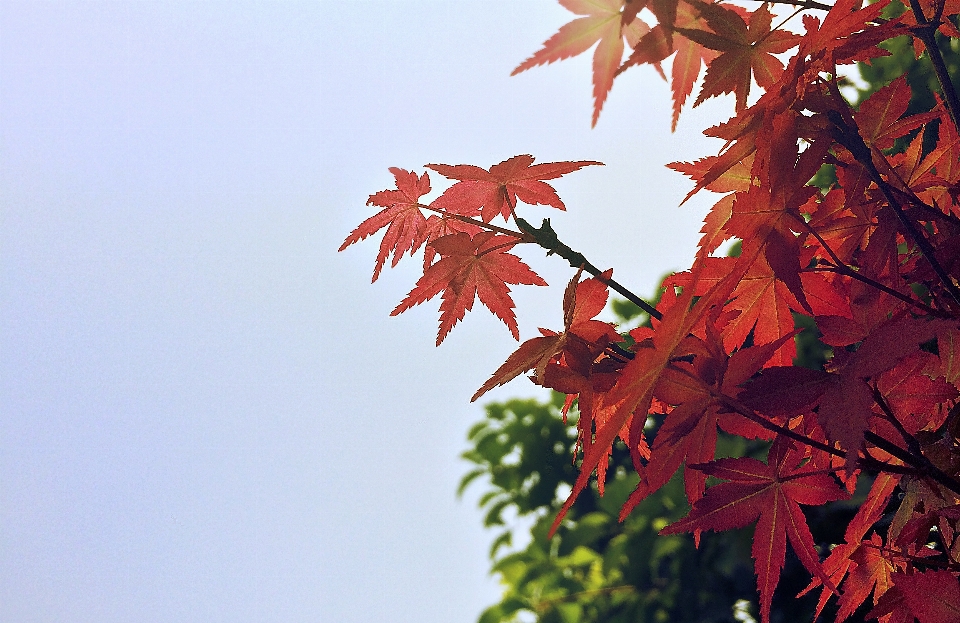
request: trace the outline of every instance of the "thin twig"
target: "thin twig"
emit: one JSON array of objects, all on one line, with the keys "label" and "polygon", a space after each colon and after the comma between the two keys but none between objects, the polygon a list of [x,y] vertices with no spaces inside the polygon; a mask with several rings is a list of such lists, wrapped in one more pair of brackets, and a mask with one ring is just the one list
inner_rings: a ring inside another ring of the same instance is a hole
[{"label": "thin twig", "polygon": [[778,425],[763,417],[742,403],[708,385],[689,371],[669,363],[669,368],[697,381],[701,388],[708,392],[714,397],[741,415],[766,429],[790,438],[801,443],[818,449],[841,458],[846,458],[846,452],[805,436],[785,427]]},{"label": "thin twig", "polygon": [[602,271],[592,264],[580,253],[573,250],[568,246],[561,242],[555,232],[550,225],[549,219],[544,219],[540,228],[534,228],[530,223],[516,215],[514,203],[506,191],[504,196],[516,223],[524,234],[548,251],[547,255],[555,254],[568,261],[571,267],[585,270],[610,288],[622,295],[635,304],[652,317],[660,320],[663,316],[656,308],[614,280],[602,276]]},{"label": "thin twig", "polygon": [[[883,284],[861,274],[843,262],[817,231],[799,215],[791,213],[819,243],[832,259],[835,264],[827,270],[841,274],[860,281],[882,291],[911,305],[919,308],[933,315],[944,317],[950,316],[931,307]],[[816,267],[812,270],[817,271]]]},{"label": "thin twig", "polygon": [[876,288],[908,304],[937,317],[949,319],[953,317],[951,314],[936,309],[922,302],[911,298],[901,293],[855,271],[845,265],[835,266],[825,263],[821,267],[820,265],[807,269],[800,270],[803,272],[832,272],[844,275]]},{"label": "thin twig", "polygon": [[896,417],[889,405],[879,390],[875,383],[874,385],[870,387],[874,400],[884,414],[887,421],[891,423],[901,436],[906,444],[909,451],[915,455],[922,455],[922,449],[917,439],[907,431]]},{"label": "thin twig", "polygon": [[[846,452],[842,450],[810,438],[785,427],[773,423],[738,401],[708,385],[689,371],[671,364],[668,367],[694,380],[706,391],[736,412],[766,429],[827,453],[842,458],[846,458]],[[919,473],[936,481],[954,493],[960,494],[960,482],[939,469],[922,454],[916,455],[902,448],[869,430],[864,433],[864,440],[874,445],[914,468]],[[863,467],[894,473],[904,473],[900,466],[885,465],[867,455],[867,460],[858,459],[858,465],[863,463]]]},{"label": "thin twig", "polygon": [[804,9],[815,9],[827,11],[832,10],[832,5],[823,4],[814,0],[764,0],[768,3],[773,4],[781,4],[795,6]]},{"label": "thin twig", "polygon": [[[661,320],[663,315],[656,308],[616,281],[602,276],[602,271],[587,260],[581,253],[573,251],[570,247],[560,242],[548,219],[544,219],[542,226],[538,229],[514,214],[515,220],[523,231],[517,232],[465,216],[455,214],[424,204],[417,204],[419,208],[423,208],[450,218],[519,239],[516,243],[535,243],[548,250],[548,255],[555,254],[565,259],[575,268],[582,268],[600,281],[635,304],[652,317]],[[512,213],[514,209],[511,201],[506,197]]]}]

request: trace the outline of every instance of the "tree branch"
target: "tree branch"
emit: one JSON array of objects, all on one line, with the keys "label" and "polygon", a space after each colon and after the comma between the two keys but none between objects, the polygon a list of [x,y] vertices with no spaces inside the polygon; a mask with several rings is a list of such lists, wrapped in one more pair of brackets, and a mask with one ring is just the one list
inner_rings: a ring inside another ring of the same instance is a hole
[{"label": "tree branch", "polygon": [[804,269],[800,272],[835,272],[849,277],[871,286],[925,312],[937,317],[951,319],[954,317],[950,314],[936,309],[920,301],[914,299],[857,272],[842,264],[837,266],[824,263],[823,267],[818,266],[808,269]]},{"label": "tree branch", "polygon": [[[827,453],[842,458],[846,458],[846,452],[810,438],[785,427],[775,424],[733,398],[711,387],[687,370],[671,364],[670,368],[694,380],[706,391],[742,416],[766,429]],[[918,455],[903,449],[886,439],[869,430],[864,433],[865,440],[911,466],[921,475],[931,478],[949,490],[960,495],[960,482],[938,468],[922,453]],[[862,462],[864,467],[894,473],[903,473],[901,466],[889,466],[890,470],[881,462],[867,455],[867,460]],[[858,459],[859,464],[863,459]]]},{"label": "tree branch", "polygon": [[827,115],[834,127],[834,139],[848,150],[867,172],[880,189],[891,208],[895,213],[904,229],[917,245],[921,253],[928,261],[949,295],[960,306],[960,290],[937,260],[935,256],[935,251],[930,243],[904,211],[896,197],[894,190],[882,176],[873,161],[872,151],[866,145],[858,130],[848,124],[837,111],[828,111]]},{"label": "tree branch", "polygon": [[960,100],[951,80],[945,63],[936,41],[935,34],[942,17],[942,3],[933,20],[928,20],[921,7],[918,0],[910,0],[910,5],[919,27],[914,30],[915,34],[924,44],[935,70],[947,108],[955,127],[960,131],[960,121],[957,120],[960,113]]},{"label": "tree branch", "polygon": [[417,207],[437,213],[444,217],[475,225],[484,229],[521,239],[517,242],[523,242],[530,243],[535,241],[531,239],[522,232],[518,232],[468,217],[451,213],[425,204],[417,204]]},{"label": "tree branch", "polygon": [[685,369],[669,364],[669,368],[694,380],[703,389],[737,413],[766,429],[790,438],[801,443],[818,449],[841,458],[846,458],[846,452],[810,438],[785,427],[775,424],[733,398],[704,383],[701,379]]},{"label": "tree branch", "polygon": [[814,9],[828,11],[832,8],[832,5],[824,4],[815,0],[764,0],[768,3],[773,4],[781,4],[795,6],[804,9]]},{"label": "tree branch", "polygon": [[523,234],[530,236],[532,240],[548,251],[547,255],[555,254],[568,261],[572,268],[582,268],[603,283],[635,304],[652,317],[658,320],[662,319],[662,314],[653,306],[614,280],[601,277],[602,271],[591,263],[580,253],[575,251],[560,241],[552,227],[549,219],[544,219],[540,228],[534,228],[529,222],[519,217],[514,217]]},{"label": "tree branch", "polygon": [[[939,317],[953,317],[923,303],[859,273],[843,262],[815,229],[806,221],[798,215],[791,213],[807,230],[810,234],[814,236],[833,261],[834,265],[826,269],[860,281],[892,296],[908,304],[919,308],[926,312]],[[811,270],[817,270],[816,266]]]},{"label": "tree branch", "polygon": [[939,483],[952,492],[960,495],[960,483],[952,477],[939,469],[924,455],[917,456],[871,431],[865,431],[864,440],[887,452],[905,463],[914,467],[923,475]]}]

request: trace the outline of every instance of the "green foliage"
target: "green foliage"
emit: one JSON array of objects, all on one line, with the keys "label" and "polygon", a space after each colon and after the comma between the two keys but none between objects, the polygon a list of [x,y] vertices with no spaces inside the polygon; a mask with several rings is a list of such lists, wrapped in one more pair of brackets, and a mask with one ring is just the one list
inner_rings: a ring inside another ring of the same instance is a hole
[{"label": "green foliage", "polygon": [[[475,447],[463,455],[478,466],[464,478],[461,490],[480,475],[488,476],[492,488],[481,500],[487,526],[505,526],[492,546],[493,572],[499,575],[506,588],[502,601],[484,612],[480,623],[513,622],[521,611],[533,614],[541,623],[591,621],[734,621],[732,603],[754,597],[749,535],[737,530],[719,539],[707,534],[699,551],[687,535],[657,536],[660,529],[688,513],[681,478],[676,478],[641,504],[622,524],[618,520],[619,509],[639,480],[629,465],[629,453],[621,446],[614,453],[605,495],[601,498],[595,489],[581,496],[552,540],[546,534],[577,473],[571,462],[575,440],[574,427],[561,423],[561,395],[546,404],[533,400],[516,400],[488,406],[488,418],[474,427],[469,436]],[[523,548],[505,552],[530,520],[529,541]],[[717,594],[732,597],[730,601],[716,599]]]}]

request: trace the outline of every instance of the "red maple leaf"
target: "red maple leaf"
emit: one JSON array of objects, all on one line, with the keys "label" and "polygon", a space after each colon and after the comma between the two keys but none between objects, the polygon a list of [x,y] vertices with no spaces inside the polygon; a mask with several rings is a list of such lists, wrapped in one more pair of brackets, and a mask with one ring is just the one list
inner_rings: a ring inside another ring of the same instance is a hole
[{"label": "red maple leaf", "polygon": [[920,623],[956,623],[960,618],[960,584],[955,576],[949,571],[928,571],[909,574],[898,573],[892,575],[893,582],[902,594],[907,604]]},{"label": "red maple leaf", "polygon": [[464,232],[445,236],[431,243],[435,250],[441,255],[441,259],[429,267],[411,292],[390,314],[394,316],[443,292],[441,314],[437,345],[441,343],[452,328],[472,307],[477,295],[484,305],[507,325],[516,340],[519,336],[514,311],[515,304],[509,295],[508,284],[548,285],[516,256],[506,252],[516,243],[516,239],[485,231],[472,236]]},{"label": "red maple leaf", "polygon": [[387,227],[387,231],[382,239],[373,275],[372,281],[376,281],[387,258],[393,253],[392,265],[396,266],[401,256],[406,252],[414,253],[426,240],[424,229],[426,220],[420,209],[419,198],[430,192],[430,182],[427,172],[420,176],[400,168],[390,167],[390,171],[394,174],[397,190],[382,190],[370,196],[366,205],[374,205],[384,207],[380,212],[361,223],[346,239],[338,250],[342,251],[349,246]]},{"label": "red maple leaf", "polygon": [[473,165],[428,164],[427,167],[450,179],[459,180],[432,203],[432,207],[463,215],[479,214],[484,222],[491,222],[498,214],[508,221],[518,200],[531,205],[548,205],[565,211],[565,206],[553,187],[543,181],[557,178],[586,166],[604,164],[599,162],[589,161],[545,163],[533,165],[534,157],[529,155],[518,155],[490,167],[489,171]]},{"label": "red maple leaf", "polygon": [[531,68],[581,54],[597,44],[593,59],[594,107],[592,125],[595,126],[607,95],[612,87],[613,80],[623,59],[625,37],[631,47],[651,29],[636,16],[637,6],[624,8],[625,0],[560,0],[561,4],[573,13],[584,16],[573,20],[565,25],[544,43],[543,47],[513,70],[511,76]]},{"label": "red maple leaf", "polygon": [[[777,342],[758,347],[747,348],[728,356],[719,340],[719,336],[714,334],[706,341],[690,336],[674,354],[685,360],[673,362],[663,373],[655,389],[655,396],[661,403],[674,406],[657,431],[648,464],[637,487],[623,507],[622,516],[629,512],[643,499],[667,483],[682,463],[686,463],[684,478],[686,494],[691,505],[702,498],[707,475],[702,471],[691,469],[689,465],[706,463],[714,458],[718,427],[745,437],[771,439],[770,432],[730,411],[718,396],[735,394],[739,385],[756,373],[782,344]],[[780,340],[792,339],[792,334]]]},{"label": "red maple leaf", "polygon": [[773,593],[779,579],[785,557],[786,543],[788,539],[798,557],[808,570],[827,584],[831,585],[821,568],[813,540],[799,505],[820,505],[849,496],[830,476],[820,471],[811,471],[802,466],[803,452],[791,449],[787,437],[778,437],[769,452],[767,465],[753,458],[721,459],[695,467],[707,474],[727,481],[709,488],[704,496],[692,509],[688,516],[662,529],[661,534],[675,534],[681,532],[700,530],[724,531],[757,522],[753,542],[753,553],[761,601],[761,616],[764,623],[768,623]]},{"label": "red maple leaf", "polygon": [[[796,300],[785,283],[777,277],[766,259],[756,253],[751,264],[747,255],[736,258],[701,257],[698,261],[704,265],[704,275],[695,296],[701,294],[708,286],[728,278],[732,266],[739,265],[746,267],[746,273],[737,285],[732,298],[725,306],[725,310],[733,312],[723,331],[723,343],[729,352],[742,346],[751,333],[756,344],[766,344],[774,342],[793,331],[793,318],[790,310],[801,311],[802,307]],[[793,341],[784,341],[780,349],[770,361],[769,365],[783,366],[791,364],[796,351]],[[686,287],[691,279],[687,273],[680,273],[670,279],[670,283]]]},{"label": "red maple leaf", "polygon": [[882,552],[883,543],[880,535],[874,534],[869,540],[862,543],[852,555],[851,559],[856,565],[846,579],[839,602],[839,610],[837,616],[837,621],[842,621],[849,617],[860,606],[865,603],[870,594],[874,594],[874,604],[893,585],[890,578],[895,569],[893,564]]},{"label": "red maple leaf", "polygon": [[735,271],[729,275],[729,279],[717,283],[693,304],[692,300],[702,269],[695,267],[691,280],[692,285],[679,296],[663,296],[658,305],[663,317],[654,325],[656,329],[650,342],[637,349],[633,358],[624,367],[613,387],[599,396],[593,406],[593,419],[597,423],[592,445],[585,448],[580,473],[571,491],[555,519],[550,531],[552,535],[580,493],[588,484],[590,476],[609,455],[610,446],[623,431],[628,430],[628,446],[634,454],[641,446],[644,423],[654,396],[654,390],[668,364],[694,327],[702,322],[707,313],[728,297],[731,289],[742,274]]},{"label": "red maple leaf", "polygon": [[[844,538],[845,542],[834,547],[822,565],[825,573],[836,586],[840,585],[847,573],[859,563],[854,557],[863,545],[863,539],[869,530],[881,517],[890,498],[900,479],[899,475],[882,473],[877,476],[866,499],[846,528]],[[865,593],[862,585],[853,586],[848,583],[841,598],[844,603],[851,603],[855,597],[846,597],[847,594],[861,593],[865,596],[874,585],[870,584]],[[818,618],[833,592],[824,588],[819,598],[818,605],[813,618]],[[798,596],[802,596],[822,583],[819,577],[813,577],[811,582]],[[874,593],[875,603],[885,591],[884,586],[878,586]],[[858,604],[853,604],[854,608],[863,602],[862,598]],[[838,616],[838,621],[843,619]]]},{"label": "red maple leaf", "polygon": [[[567,285],[563,299],[564,321],[564,331],[558,334],[541,330],[545,335],[527,340],[513,353],[506,360],[471,398],[473,402],[493,388],[506,383],[529,370],[535,370],[535,381],[542,383],[547,364],[557,355],[563,351],[569,335],[574,335],[587,342],[595,342],[605,336],[608,342],[619,341],[619,336],[611,324],[592,319],[605,308],[609,293],[606,285],[594,278],[578,282],[580,275],[579,270]],[[602,274],[609,279],[613,271],[607,271]]]},{"label": "red maple leaf", "polygon": [[876,378],[919,349],[920,344],[933,338],[939,330],[952,326],[950,322],[907,317],[885,323],[874,330],[863,341],[855,353],[844,355],[842,350],[835,355],[835,360],[844,359],[837,363],[839,374],[833,377],[822,397],[819,412],[819,420],[829,440],[840,442],[841,447],[847,452],[848,470],[852,471],[873,411],[874,397],[865,380]]},{"label": "red maple leaf", "polygon": [[895,139],[900,137],[938,117],[939,113],[935,111],[903,117],[907,110],[910,101],[911,91],[905,77],[901,76],[874,93],[860,105],[859,109],[853,116],[858,126],[861,135],[868,146],[875,146],[880,149],[888,149],[892,147]]},{"label": "red maple leaf", "polygon": [[736,108],[738,112],[745,108],[752,75],[761,87],[768,88],[776,82],[783,70],[783,66],[773,54],[784,52],[798,44],[799,36],[783,31],[771,31],[772,16],[765,4],[751,14],[749,24],[735,11],[717,4],[693,2],[713,32],[687,28],[677,28],[678,32],[706,48],[720,52],[718,56],[710,61],[701,91],[694,105],[698,105],[709,98],[724,93],[735,92],[737,101]]},{"label": "red maple leaf", "polygon": [[[733,214],[734,203],[738,193],[748,191],[752,183],[751,166],[755,157],[751,154],[725,171],[705,188],[710,191],[720,193],[735,192],[725,196],[712,207],[705,218],[703,227],[700,231],[703,235],[698,244],[698,256],[703,257],[708,256],[733,235],[726,230],[726,226]],[[693,163],[680,162],[670,163],[668,167],[685,175],[698,182],[705,176],[717,159],[716,157],[708,157]]]},{"label": "red maple leaf", "polygon": [[931,378],[929,371],[940,367],[939,357],[927,352],[917,351],[901,361],[893,368],[880,375],[877,384],[878,391],[882,394],[897,420],[912,434],[916,434],[918,430],[937,430],[947,417],[947,409],[938,405],[946,405],[956,399],[958,395],[957,389],[942,378]]}]

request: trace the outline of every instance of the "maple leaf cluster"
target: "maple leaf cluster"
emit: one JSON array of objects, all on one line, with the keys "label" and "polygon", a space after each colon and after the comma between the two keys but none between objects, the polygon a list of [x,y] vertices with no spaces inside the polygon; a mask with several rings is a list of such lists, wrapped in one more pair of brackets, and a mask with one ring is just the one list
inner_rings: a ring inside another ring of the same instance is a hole
[{"label": "maple leaf cluster", "polygon": [[[597,162],[534,163],[532,156],[516,156],[486,169],[470,165],[426,165],[455,183],[429,204],[421,201],[430,191],[429,176],[392,168],[397,187],[371,195],[369,203],[384,209],[350,233],[340,250],[385,228],[374,272],[375,281],[385,263],[424,247],[424,274],[393,315],[442,294],[438,345],[478,298],[519,337],[509,285],[547,285],[511,251],[517,244],[536,244],[578,268],[564,293],[562,329],[525,340],[472,398],[522,375],[568,396],[564,412],[577,404],[580,475],[553,525],[556,530],[576,498],[594,478],[602,494],[613,443],[626,444],[640,479],[621,516],[664,485],[681,467],[691,512],[663,533],[718,531],[754,525],[753,551],[762,619],[766,623],[788,543],[811,575],[809,590],[821,589],[818,613],[836,595],[841,621],[873,596],[872,617],[884,622],[960,622],[960,175],[959,100],[947,75],[934,110],[908,115],[912,87],[900,76],[854,108],[840,93],[841,67],[885,55],[881,42],[908,35],[941,75],[934,35],[960,38],[952,19],[960,10],[957,0],[915,0],[899,18],[884,13],[888,0],[864,6],[857,0],[786,2],[802,13],[802,33],[787,32],[765,3],[752,11],[729,3],[694,0],[560,0],[577,15],[514,72],[586,52],[594,46],[594,124],[615,77],[630,67],[672,60],[673,124],[705,65],[697,102],[729,92],[735,95],[735,116],[705,132],[725,143],[719,153],[694,162],[669,165],[695,182],[691,195],[704,189],[723,195],[707,214],[694,266],[669,278],[657,306],[645,303],[558,239],[548,220],[536,229],[516,213],[521,203],[566,208],[549,181]],[[873,476],[871,490],[833,549],[817,549],[801,507],[848,499],[863,475]],[[820,370],[794,366],[797,314],[812,319],[831,356]],[[607,301],[609,287],[639,303],[650,315],[650,323],[626,332],[597,318]],[[717,458],[717,430],[770,443],[767,458]],[[727,239],[743,242],[738,257],[716,257],[713,253]],[[652,440],[645,436],[651,417],[661,422]],[[750,89],[754,83],[763,91],[751,104]]]}]

